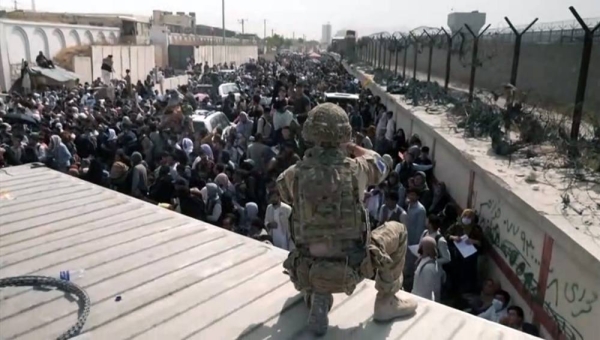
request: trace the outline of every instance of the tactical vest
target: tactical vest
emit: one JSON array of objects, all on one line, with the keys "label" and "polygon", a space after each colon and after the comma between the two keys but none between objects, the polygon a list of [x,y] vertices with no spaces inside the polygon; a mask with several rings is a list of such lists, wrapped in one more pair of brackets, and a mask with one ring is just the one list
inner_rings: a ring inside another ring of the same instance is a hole
[{"label": "tactical vest", "polygon": [[304,159],[296,164],[295,178],[293,192],[294,196],[293,233],[296,245],[304,245],[319,242],[354,240],[359,240],[363,238],[365,229],[364,210],[358,196],[359,191],[357,179],[355,175],[355,166],[351,159],[347,158],[338,150],[326,150],[318,148],[313,148],[307,152]]}]

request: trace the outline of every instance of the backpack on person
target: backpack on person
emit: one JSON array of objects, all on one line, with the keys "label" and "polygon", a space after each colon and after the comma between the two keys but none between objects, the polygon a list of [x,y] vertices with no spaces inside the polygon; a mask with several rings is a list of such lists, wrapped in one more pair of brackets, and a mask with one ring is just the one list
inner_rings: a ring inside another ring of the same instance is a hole
[{"label": "backpack on person", "polygon": [[365,212],[360,202],[358,195],[359,186],[353,170],[353,163],[348,159],[338,156],[331,156],[325,152],[312,156],[307,156],[301,161],[296,164],[294,192],[294,214],[293,233],[296,244],[308,244],[325,240],[360,240],[364,236],[365,228]]}]

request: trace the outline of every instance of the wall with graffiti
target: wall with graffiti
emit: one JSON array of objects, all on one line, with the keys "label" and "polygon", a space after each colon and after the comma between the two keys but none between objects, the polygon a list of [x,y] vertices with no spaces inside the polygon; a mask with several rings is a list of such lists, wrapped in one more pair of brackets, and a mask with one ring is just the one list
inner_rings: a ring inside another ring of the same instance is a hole
[{"label": "wall with graffiti", "polygon": [[[438,180],[445,182],[448,192],[460,207],[469,207],[477,210],[489,245],[489,273],[502,283],[502,288],[510,293],[514,304],[521,306],[527,314],[526,319],[539,326],[545,338],[560,340],[595,340],[600,338],[600,263],[569,235],[551,222],[553,216],[544,216],[515,194],[511,188],[499,178],[483,169],[467,151],[470,147],[460,135],[448,133],[449,127],[442,122],[438,116],[414,111],[400,103],[383,89],[373,82],[368,82],[367,87],[393,112],[397,127],[403,129],[407,135],[418,134],[425,145],[430,146],[432,155],[436,162],[435,175]],[[364,83],[368,76],[348,66],[348,71]]]},{"label": "wall with graffiti", "polygon": [[506,289],[514,295],[518,293],[525,303],[522,307],[529,306],[529,311],[549,336],[555,339],[581,340],[588,339],[598,339],[600,335],[600,308],[598,278],[598,273],[589,272],[589,268],[582,267],[575,253],[567,250],[561,240],[554,240],[548,235],[539,222],[541,215],[535,220],[529,219],[521,213],[522,209],[512,206],[508,197],[501,197],[497,189],[487,184],[481,178],[475,177],[473,188],[473,206],[480,214],[480,223],[492,248],[492,257],[505,275],[508,269],[513,273],[508,278],[512,285],[511,289]]}]

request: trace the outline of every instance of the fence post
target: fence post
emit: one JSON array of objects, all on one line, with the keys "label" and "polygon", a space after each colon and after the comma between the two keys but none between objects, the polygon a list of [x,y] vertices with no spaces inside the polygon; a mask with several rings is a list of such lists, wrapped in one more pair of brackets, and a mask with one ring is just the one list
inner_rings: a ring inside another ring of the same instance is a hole
[{"label": "fence post", "polygon": [[376,38],[374,38],[373,58],[373,67],[376,68],[377,68],[377,57],[379,48],[378,43]]},{"label": "fence post", "polygon": [[413,74],[413,79],[415,79],[416,81],[418,57],[419,40],[411,31],[410,34],[413,38],[415,51],[414,50],[414,55]]},{"label": "fence post", "polygon": [[578,21],[584,31],[584,44],[582,54],[580,69],[577,88],[574,111],[573,112],[573,119],[570,138],[574,141],[578,139],[582,116],[588,75],[593,43],[593,36],[596,30],[600,29],[600,23],[596,25],[593,29],[590,29],[572,5],[569,9]]},{"label": "fence post", "polygon": [[386,64],[387,46],[387,40],[386,38],[382,36],[382,52],[383,58],[381,66],[382,69],[385,69]]},{"label": "fence post", "polygon": [[367,51],[366,56],[367,64],[369,64],[369,66],[372,62],[372,49],[373,43],[371,38],[369,38],[368,41]]},{"label": "fence post", "polygon": [[439,33],[439,31],[433,36],[432,36],[425,30],[424,29],[424,34],[426,34],[429,39],[429,48],[428,65],[427,78],[427,82],[430,82],[432,63],[432,59],[434,43],[434,39],[436,38]]},{"label": "fence post", "polygon": [[448,48],[446,59],[446,70],[444,87],[444,91],[447,93],[448,89],[451,69],[451,63],[452,51],[453,41],[454,37],[460,33],[462,29],[463,28],[459,28],[459,30],[453,34],[449,34],[442,26],[441,30],[443,31],[447,38]]},{"label": "fence post", "polygon": [[395,47],[395,42],[392,36],[389,38],[389,44],[388,49],[389,53],[388,64],[388,68],[391,72],[392,68],[392,52],[394,51]]},{"label": "fence post", "polygon": [[405,39],[404,49],[403,62],[403,76],[402,74],[403,79],[406,79],[406,72],[408,53],[408,49],[411,43],[410,36],[406,36]]},{"label": "fence post", "polygon": [[380,49],[379,54],[380,52],[378,66],[380,68],[384,67],[383,66],[383,62],[385,57],[384,52],[384,43],[383,38],[381,35],[379,38],[380,45]]},{"label": "fence post", "polygon": [[396,77],[398,74],[398,65],[399,57],[398,59],[399,53],[397,53],[401,50],[400,47],[400,40],[393,36],[394,42],[395,61],[394,74]]},{"label": "fence post", "polygon": [[505,21],[509,24],[509,26],[515,35],[516,37],[514,48],[513,60],[512,65],[510,83],[514,86],[516,86],[517,77],[520,57],[520,53],[522,40],[522,36],[538,21],[538,18],[532,21],[524,30],[520,32],[516,29],[508,18],[509,17],[504,17]]},{"label": "fence post", "polygon": [[478,50],[479,38],[488,30],[491,25],[490,24],[479,34],[474,33],[468,24],[465,24],[465,26],[474,38],[473,45],[473,50],[471,64],[471,74],[469,88],[469,100],[470,104],[473,100],[474,92],[474,85],[477,65],[478,63]]}]

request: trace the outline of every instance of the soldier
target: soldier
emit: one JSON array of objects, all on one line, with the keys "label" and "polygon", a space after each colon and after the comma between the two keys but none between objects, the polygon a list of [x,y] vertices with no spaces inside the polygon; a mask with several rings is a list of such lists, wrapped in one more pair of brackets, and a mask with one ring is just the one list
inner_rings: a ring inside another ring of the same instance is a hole
[{"label": "soldier", "polygon": [[[368,223],[368,215],[362,205],[364,191],[368,185],[377,185],[385,179],[392,166],[392,159],[387,155],[382,157],[376,153],[351,143],[352,130],[346,112],[336,104],[326,103],[313,108],[309,113],[303,129],[303,138],[315,146],[306,151],[304,159],[281,174],[277,181],[282,200],[293,206],[293,218],[292,235],[297,250],[292,251],[284,263],[284,267],[296,289],[304,293],[305,302],[310,309],[308,327],[317,336],[325,335],[328,327],[328,311],[332,306],[334,293],[351,294],[359,282],[366,278],[375,278],[378,292],[374,308],[374,320],[385,321],[413,314],[417,306],[416,301],[395,296],[402,286],[402,275],[407,247],[407,233],[404,225],[397,222],[387,222],[372,232]],[[348,157],[349,152],[354,158]]]}]

